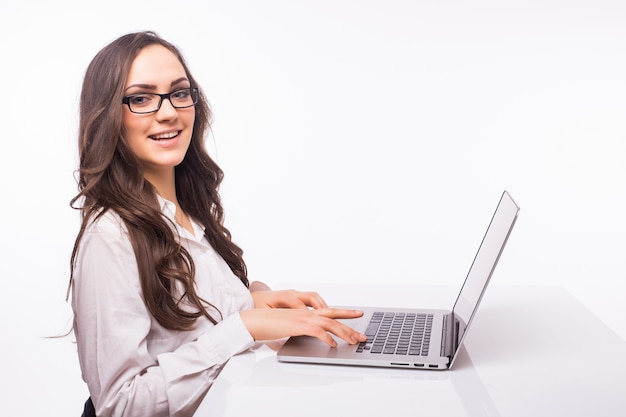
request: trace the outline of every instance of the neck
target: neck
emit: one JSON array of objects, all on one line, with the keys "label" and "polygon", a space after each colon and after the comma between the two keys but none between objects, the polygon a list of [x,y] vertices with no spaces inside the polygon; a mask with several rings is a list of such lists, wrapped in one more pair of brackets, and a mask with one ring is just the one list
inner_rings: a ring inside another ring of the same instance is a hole
[{"label": "neck", "polygon": [[175,175],[173,168],[170,172],[144,172],[144,176],[146,180],[152,184],[160,195],[167,200],[173,202],[178,208],[178,203],[176,195]]},{"label": "neck", "polygon": [[162,171],[158,172],[144,172],[145,179],[151,183],[156,189],[160,196],[173,203],[176,208],[175,219],[177,223],[186,229],[191,233],[195,235],[190,220],[181,208],[177,198],[175,182],[175,173],[173,169],[171,171],[165,172]]}]

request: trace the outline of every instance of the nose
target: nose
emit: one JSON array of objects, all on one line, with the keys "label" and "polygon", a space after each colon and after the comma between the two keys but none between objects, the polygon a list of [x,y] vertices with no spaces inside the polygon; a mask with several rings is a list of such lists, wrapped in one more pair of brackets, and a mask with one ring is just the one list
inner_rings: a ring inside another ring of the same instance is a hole
[{"label": "nose", "polygon": [[156,113],[157,120],[164,121],[175,120],[178,116],[178,112],[176,108],[174,108],[170,100],[165,98],[163,98],[160,109]]}]

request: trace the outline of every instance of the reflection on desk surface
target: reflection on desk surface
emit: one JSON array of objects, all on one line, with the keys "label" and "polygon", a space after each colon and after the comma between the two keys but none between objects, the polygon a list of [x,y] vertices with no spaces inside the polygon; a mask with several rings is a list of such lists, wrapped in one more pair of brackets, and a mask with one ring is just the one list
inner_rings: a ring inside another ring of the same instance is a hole
[{"label": "reflection on desk surface", "polygon": [[[427,415],[483,417],[500,415],[478,375],[466,350],[461,351],[457,369],[446,372],[354,367],[350,366],[291,364],[276,362],[275,351],[266,345],[261,345],[256,350],[239,355],[229,366],[228,372],[220,377],[219,382],[211,390],[211,397],[221,397],[217,404],[210,404],[206,401],[196,415],[212,416],[217,415],[242,415],[249,411],[252,403],[258,404],[257,412],[262,409],[277,415],[294,412],[294,407],[298,407],[297,414],[303,416],[336,415],[330,410],[355,413],[350,415],[370,415],[387,414],[393,409],[401,410],[411,403],[424,400],[424,404],[416,405],[416,410]],[[237,395],[233,397],[231,389],[236,384]]]}]

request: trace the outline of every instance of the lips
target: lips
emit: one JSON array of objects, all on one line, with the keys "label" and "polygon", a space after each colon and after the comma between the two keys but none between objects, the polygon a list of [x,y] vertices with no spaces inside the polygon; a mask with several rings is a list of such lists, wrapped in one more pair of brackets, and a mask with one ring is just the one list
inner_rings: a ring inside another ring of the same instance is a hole
[{"label": "lips", "polygon": [[176,131],[168,132],[161,133],[156,135],[150,135],[149,138],[156,141],[173,139],[179,135],[181,131],[177,130]]}]

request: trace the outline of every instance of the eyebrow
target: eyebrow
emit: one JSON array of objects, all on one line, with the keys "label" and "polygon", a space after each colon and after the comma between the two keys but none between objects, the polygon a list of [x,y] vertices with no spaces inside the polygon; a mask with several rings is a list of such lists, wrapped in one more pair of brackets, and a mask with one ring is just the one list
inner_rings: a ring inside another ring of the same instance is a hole
[{"label": "eyebrow", "polygon": [[[157,89],[156,85],[150,84],[145,84],[137,83],[129,86],[125,88],[125,92],[132,88],[138,88],[151,90],[155,90]],[[178,79],[171,82],[170,86],[172,87],[180,83],[185,81],[189,81],[186,77],[182,77]]]}]

